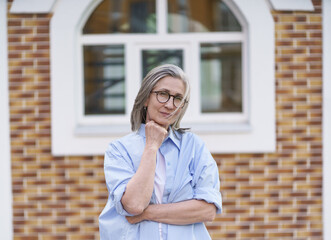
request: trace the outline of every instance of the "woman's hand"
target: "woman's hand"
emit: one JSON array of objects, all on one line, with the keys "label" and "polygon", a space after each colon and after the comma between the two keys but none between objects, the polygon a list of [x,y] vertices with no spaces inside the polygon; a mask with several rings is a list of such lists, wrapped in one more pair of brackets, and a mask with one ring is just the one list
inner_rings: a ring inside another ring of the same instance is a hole
[{"label": "woman's hand", "polygon": [[127,221],[131,224],[136,224],[142,222],[143,220],[147,220],[145,219],[144,218],[144,211],[142,214],[134,216],[126,216]]},{"label": "woman's hand", "polygon": [[166,137],[168,133],[167,130],[152,120],[148,122],[147,122],[145,126],[146,145],[146,147],[150,147],[155,149],[158,150],[161,145],[163,141]]}]

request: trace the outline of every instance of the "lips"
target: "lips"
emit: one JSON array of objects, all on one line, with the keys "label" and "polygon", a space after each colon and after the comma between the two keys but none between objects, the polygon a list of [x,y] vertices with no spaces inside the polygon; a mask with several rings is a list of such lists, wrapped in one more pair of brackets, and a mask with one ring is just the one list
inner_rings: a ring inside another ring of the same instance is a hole
[{"label": "lips", "polygon": [[162,116],[167,118],[170,117],[170,113],[164,112],[160,112],[160,113]]}]

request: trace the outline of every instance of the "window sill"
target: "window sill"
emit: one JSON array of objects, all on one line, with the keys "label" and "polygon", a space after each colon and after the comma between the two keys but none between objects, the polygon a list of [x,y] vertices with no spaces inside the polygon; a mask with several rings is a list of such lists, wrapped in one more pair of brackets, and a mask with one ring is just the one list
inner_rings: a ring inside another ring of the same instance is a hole
[{"label": "window sill", "polygon": [[[184,123],[182,127],[185,128],[189,128],[193,132],[199,134],[204,134],[215,133],[219,134],[228,133],[248,133],[252,130],[252,126],[247,123],[231,124],[227,123],[223,124],[198,123],[190,124],[186,124]],[[75,128],[74,135],[81,137],[90,137],[105,136],[109,136],[127,134],[131,132],[131,126],[128,124],[116,124],[112,125],[104,125],[82,126],[78,126]]]}]

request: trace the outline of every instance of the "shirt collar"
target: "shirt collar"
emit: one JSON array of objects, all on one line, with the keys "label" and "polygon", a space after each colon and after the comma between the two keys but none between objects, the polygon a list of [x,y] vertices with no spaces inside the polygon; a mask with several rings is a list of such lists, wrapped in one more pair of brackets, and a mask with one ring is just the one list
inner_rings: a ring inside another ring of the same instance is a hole
[{"label": "shirt collar", "polygon": [[[170,126],[169,129],[169,133],[165,140],[163,141],[165,142],[169,139],[176,145],[179,150],[180,148],[180,142],[181,134],[177,131],[173,131],[173,130]],[[145,138],[145,124],[142,123],[139,130],[138,129],[138,134],[143,137]]]}]

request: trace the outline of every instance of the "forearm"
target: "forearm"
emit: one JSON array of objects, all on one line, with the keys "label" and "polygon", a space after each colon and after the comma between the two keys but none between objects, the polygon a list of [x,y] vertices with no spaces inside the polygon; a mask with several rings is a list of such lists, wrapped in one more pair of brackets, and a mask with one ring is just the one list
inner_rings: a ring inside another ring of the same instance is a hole
[{"label": "forearm", "polygon": [[189,201],[177,202],[179,203],[161,204],[149,205],[145,210],[140,216],[130,217],[127,218],[130,223],[137,223],[144,220],[148,220],[163,223],[177,225],[185,225],[200,222],[212,221],[215,217],[216,213],[216,209],[215,205],[206,202],[202,200],[187,200]]},{"label": "forearm", "polygon": [[145,131],[146,139],[144,151],[137,171],[127,184],[126,189],[122,197],[121,202],[125,210],[130,213],[134,215],[138,215],[143,212],[150,202],[151,197],[153,192],[154,184],[155,173],[156,163],[156,156],[157,152],[166,136],[168,134],[167,130],[158,124],[151,120],[146,120]]},{"label": "forearm", "polygon": [[155,172],[156,162],[156,155],[157,149],[150,148],[146,148],[143,153],[141,161],[136,173],[130,180],[127,185],[121,201],[123,206],[126,211],[134,215],[141,214],[146,207],[147,207],[150,202],[151,197],[153,192]]}]

